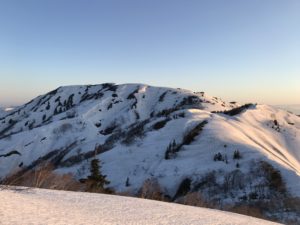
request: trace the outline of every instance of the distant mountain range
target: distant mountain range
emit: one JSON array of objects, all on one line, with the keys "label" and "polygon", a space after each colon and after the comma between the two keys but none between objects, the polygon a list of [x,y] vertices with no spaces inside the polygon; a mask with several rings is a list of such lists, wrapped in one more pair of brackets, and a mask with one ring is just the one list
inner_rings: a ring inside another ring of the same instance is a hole
[{"label": "distant mountain range", "polygon": [[[86,178],[89,174],[90,161],[96,156],[102,163],[102,171],[110,182],[109,187],[118,192],[138,193],[146,180],[155,180],[161,187],[162,192],[172,201],[178,201],[189,193],[198,192],[209,202],[223,209],[225,205],[258,204],[266,203],[274,199],[281,201],[287,196],[300,196],[300,118],[292,113],[269,106],[252,104],[241,105],[235,102],[225,102],[217,97],[212,97],[203,92],[196,93],[186,90],[151,86],[143,84],[130,84],[116,85],[112,83],[105,84],[61,87],[3,114],[0,119],[0,179],[12,174],[34,169],[45,162],[50,162],[58,173],[71,173],[78,179]],[[267,207],[270,211],[267,215],[276,215],[281,208],[271,209]],[[276,203],[274,207],[282,204]]]}]

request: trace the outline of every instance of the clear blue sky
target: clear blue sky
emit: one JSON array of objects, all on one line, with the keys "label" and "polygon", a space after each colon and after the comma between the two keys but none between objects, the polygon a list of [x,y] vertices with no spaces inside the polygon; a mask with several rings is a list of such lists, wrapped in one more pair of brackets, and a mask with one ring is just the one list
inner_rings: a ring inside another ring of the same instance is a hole
[{"label": "clear blue sky", "polygon": [[0,0],[0,105],[19,104],[29,100],[34,97],[62,85],[79,84],[91,84],[107,82],[124,83],[144,83],[161,86],[180,87],[197,91],[205,91],[209,94],[229,100],[258,102],[270,104],[300,104],[300,0],[145,0]]}]

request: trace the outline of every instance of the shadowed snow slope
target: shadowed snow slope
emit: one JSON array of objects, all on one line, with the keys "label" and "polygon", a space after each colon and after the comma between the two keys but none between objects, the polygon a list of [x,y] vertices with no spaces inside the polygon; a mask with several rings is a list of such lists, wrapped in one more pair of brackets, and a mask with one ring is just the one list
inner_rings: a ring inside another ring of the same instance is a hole
[{"label": "shadowed snow slope", "polygon": [[64,224],[71,224],[75,225],[80,224],[140,224],[180,224],[227,225],[249,224],[254,225],[261,225],[276,224],[266,221],[241,215],[215,210],[185,206],[176,204],[153,201],[140,199],[99,194],[82,193],[33,189],[16,191],[8,190],[0,191],[1,206],[0,209],[0,224],[2,225],[53,224],[59,225]]}]

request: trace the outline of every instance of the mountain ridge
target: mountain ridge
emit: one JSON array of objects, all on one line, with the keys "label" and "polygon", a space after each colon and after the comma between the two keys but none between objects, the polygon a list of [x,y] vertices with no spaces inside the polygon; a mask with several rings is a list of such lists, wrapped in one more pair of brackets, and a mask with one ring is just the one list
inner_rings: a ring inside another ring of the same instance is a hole
[{"label": "mountain ridge", "polygon": [[[128,84],[118,85],[111,83],[96,85],[63,86],[38,97],[6,114],[0,118],[0,179],[17,172],[35,169],[44,162],[53,163],[56,173],[71,173],[78,179],[86,178],[89,174],[89,162],[96,156],[102,163],[102,171],[110,182],[109,187],[119,192],[128,192],[137,193],[146,179],[156,179],[165,194],[173,198],[181,198],[178,190],[184,181],[190,185],[186,193],[198,190],[216,202],[221,201],[225,204],[244,201],[245,198],[252,201],[253,193],[261,198],[271,198],[272,188],[272,180],[268,180],[267,174],[260,172],[264,169],[279,171],[288,191],[296,196],[300,196],[300,153],[298,147],[300,143],[300,118],[291,113],[265,105],[253,104],[241,105],[235,102],[228,103],[216,97],[212,97],[203,92],[196,92],[180,89],[157,87],[141,84]],[[202,183],[209,175],[214,177],[213,184]],[[212,186],[215,194],[211,195]],[[264,191],[259,188],[264,185]]]}]

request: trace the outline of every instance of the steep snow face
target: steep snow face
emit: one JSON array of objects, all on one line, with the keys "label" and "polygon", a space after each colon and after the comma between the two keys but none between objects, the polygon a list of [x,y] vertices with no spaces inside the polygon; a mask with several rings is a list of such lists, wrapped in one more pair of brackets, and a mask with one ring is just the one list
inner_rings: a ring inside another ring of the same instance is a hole
[{"label": "steep snow face", "polygon": [[[204,93],[194,93],[183,89],[162,88],[139,84],[126,84],[122,85],[104,84],[91,86],[76,86],[62,87],[47,94],[39,97],[0,118],[0,178],[24,169],[28,167],[33,168],[43,161],[51,162],[58,172],[64,173],[71,172],[78,178],[85,178],[89,173],[89,162],[96,154],[102,163],[102,172],[107,175],[111,187],[118,191],[137,191],[147,178],[157,178],[159,182],[167,193],[173,196],[182,180],[188,177],[195,181],[204,173],[212,170],[217,171],[231,172],[237,169],[246,173],[251,169],[253,162],[261,160],[267,161],[282,172],[289,189],[296,195],[300,195],[300,118],[293,114],[264,105],[250,105],[229,111],[240,106],[235,103],[227,103],[218,98],[208,96]],[[238,150],[243,157],[239,159],[233,159],[234,152]],[[214,156],[220,153],[225,160],[213,161]],[[170,142],[172,149],[167,151]]]},{"label": "steep snow face", "polygon": [[219,224],[226,225],[238,225],[242,224],[265,225],[277,224],[268,221],[231,213],[208,209],[185,206],[177,204],[167,203],[134,198],[116,196],[99,194],[81,193],[57,191],[53,191],[38,189],[31,189],[29,190],[19,190],[19,192],[7,190],[0,191],[0,196],[2,204],[0,210],[0,222],[4,225],[39,224],[135,224],[196,224],[215,225]]}]

